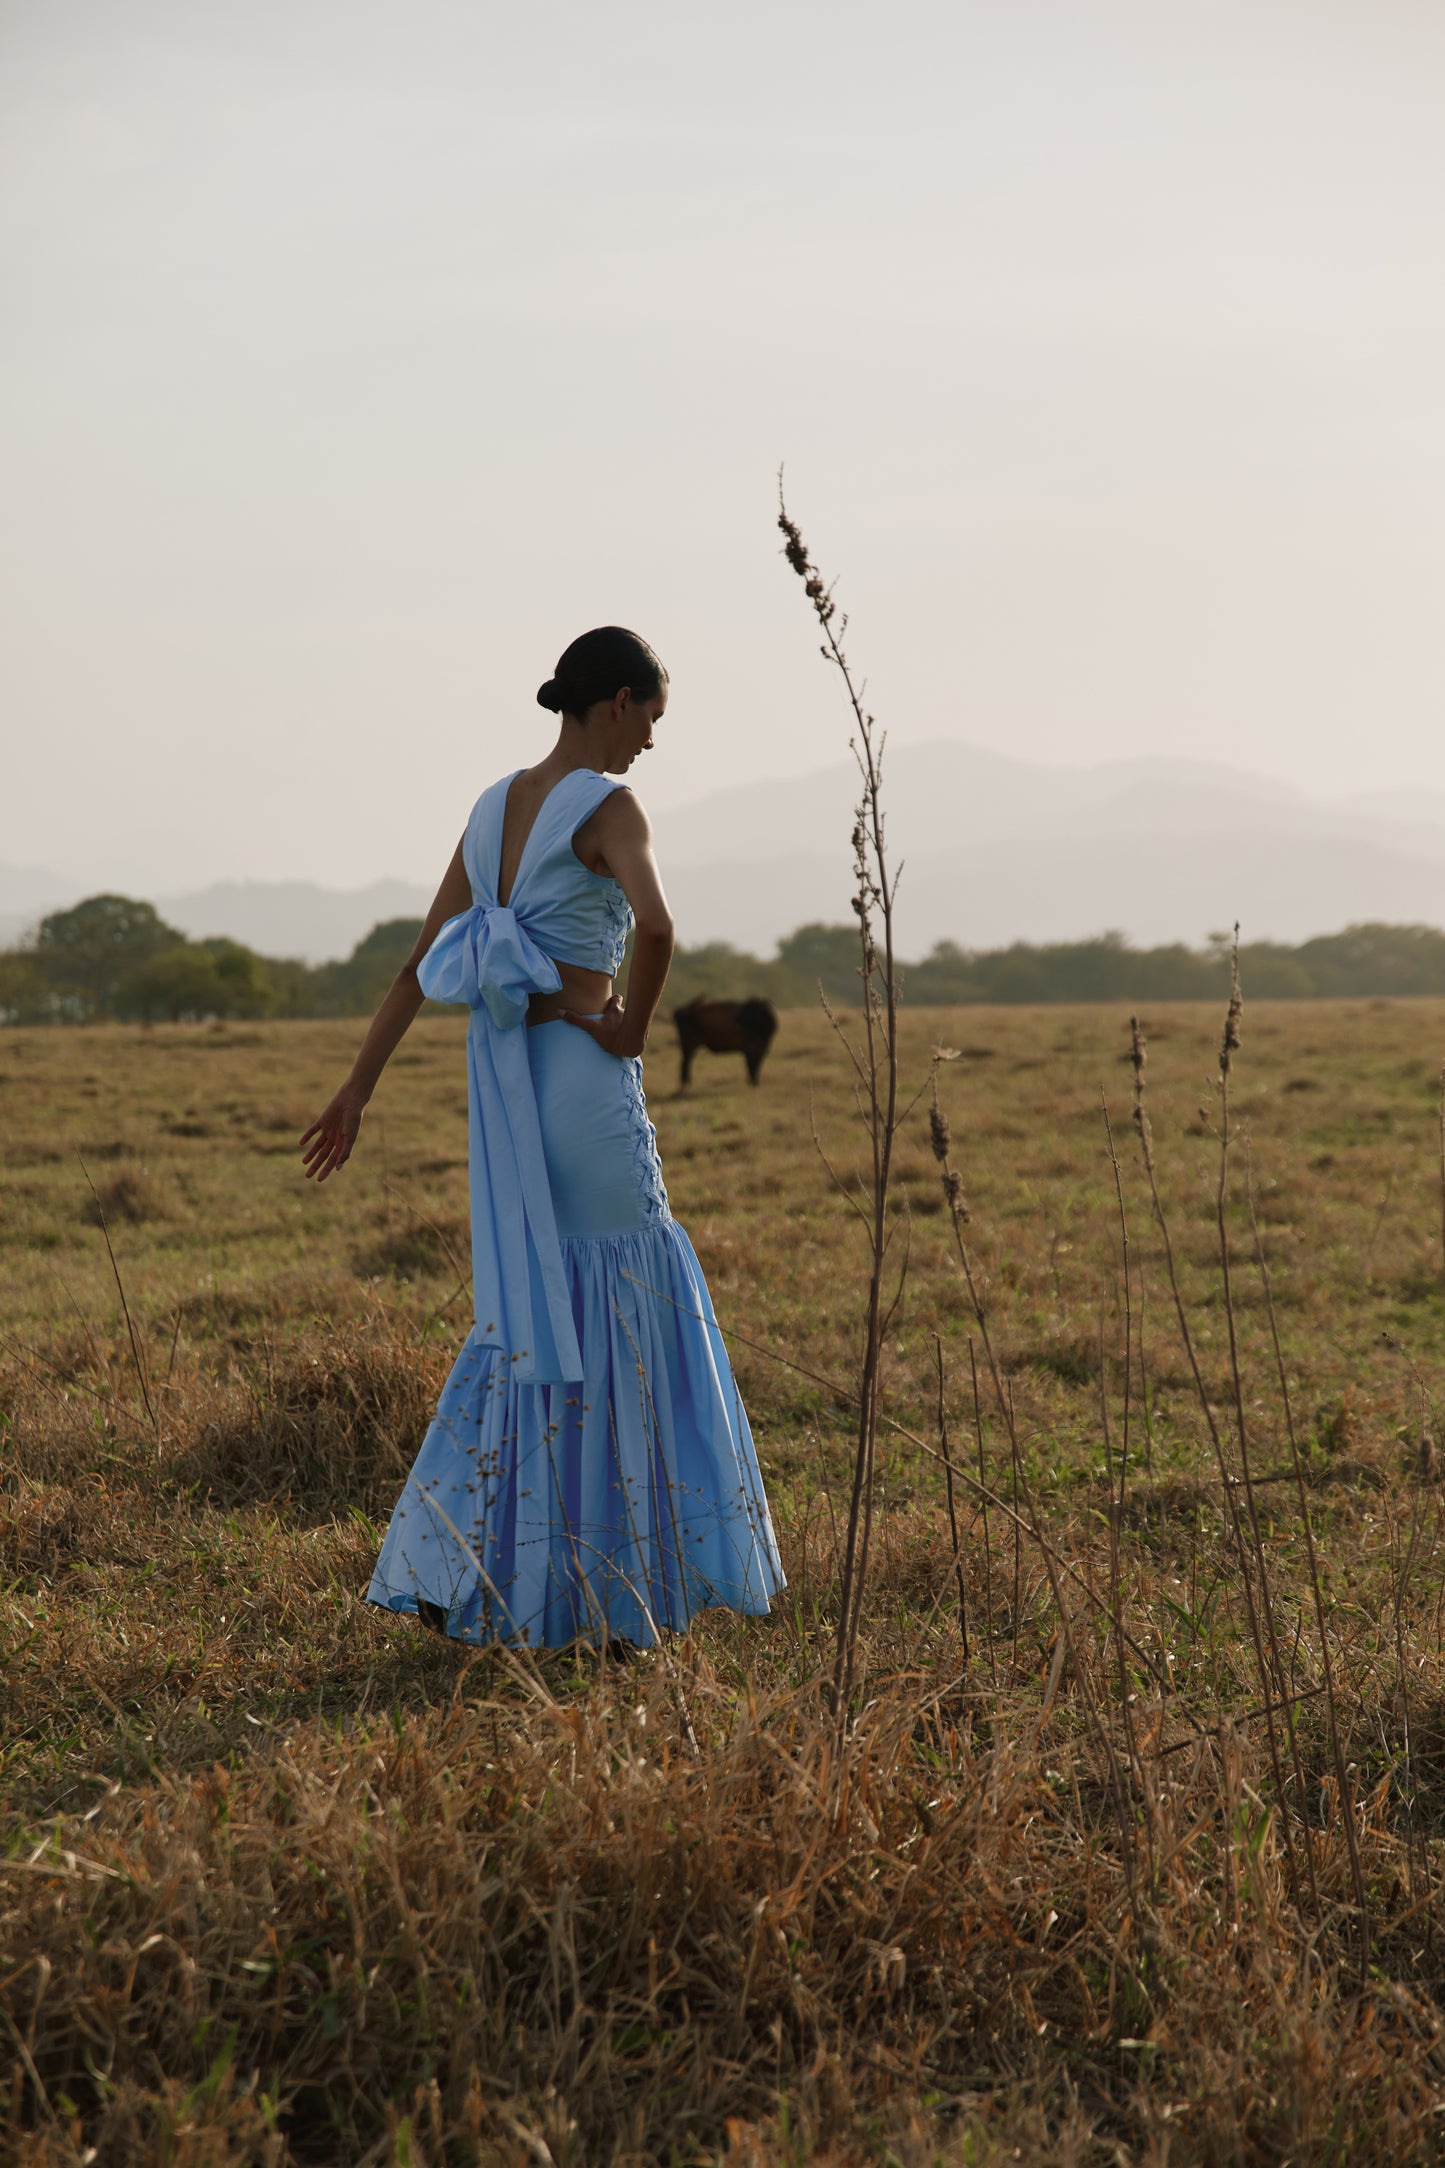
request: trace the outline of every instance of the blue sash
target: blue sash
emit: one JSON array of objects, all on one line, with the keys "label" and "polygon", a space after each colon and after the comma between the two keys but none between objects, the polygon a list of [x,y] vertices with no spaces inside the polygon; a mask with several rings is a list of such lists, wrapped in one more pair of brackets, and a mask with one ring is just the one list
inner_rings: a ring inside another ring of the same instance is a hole
[{"label": "blue sash", "polygon": [[423,993],[440,1002],[468,1005],[470,1164],[476,1340],[501,1349],[517,1381],[566,1383],[582,1377],[582,1359],[563,1267],[524,1032],[529,995],[560,990],[561,976],[509,907],[479,904],[446,922],[417,971]]}]

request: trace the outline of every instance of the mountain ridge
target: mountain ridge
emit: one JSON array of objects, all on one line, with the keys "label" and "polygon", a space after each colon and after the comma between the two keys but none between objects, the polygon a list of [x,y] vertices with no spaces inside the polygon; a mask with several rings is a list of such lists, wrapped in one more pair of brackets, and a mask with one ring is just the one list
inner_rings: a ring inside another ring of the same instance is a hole
[{"label": "mountain ridge", "polygon": [[[902,866],[898,933],[903,952],[919,956],[941,939],[976,949],[1023,941],[1073,940],[1114,929],[1136,944],[1198,940],[1240,919],[1251,937],[1294,941],[1361,919],[1445,925],[1445,793],[1391,788],[1324,800],[1284,781],[1215,763],[1158,756],[1051,768],[953,741],[918,741],[889,748],[884,771],[889,843]],[[847,758],[797,777],[724,786],[702,798],[652,816],[680,940],[691,946],[715,939],[765,951],[803,922],[850,918],[850,841],[858,774]],[[346,953],[381,919],[422,915],[433,889],[398,877],[343,890],[311,882],[229,881],[151,897],[163,915],[193,938],[224,933],[264,952],[318,962]],[[0,867],[0,939],[14,940],[42,913],[97,889],[38,867]]]}]

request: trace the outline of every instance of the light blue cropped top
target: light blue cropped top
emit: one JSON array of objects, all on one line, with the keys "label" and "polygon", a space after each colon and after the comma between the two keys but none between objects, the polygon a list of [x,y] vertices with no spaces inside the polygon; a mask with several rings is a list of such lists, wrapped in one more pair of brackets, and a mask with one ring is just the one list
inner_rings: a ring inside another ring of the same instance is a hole
[{"label": "light blue cropped top", "polygon": [[[583,768],[564,777],[546,797],[526,842],[508,903],[539,948],[553,959],[613,976],[619,970],[633,914],[617,881],[594,873],[576,857],[572,842],[578,830],[618,784],[598,771]],[[506,797],[518,770],[483,793],[471,815],[463,841],[463,856],[475,903],[496,907]]]},{"label": "light blue cropped top", "polygon": [[422,990],[435,1001],[468,1005],[469,1125],[475,1340],[502,1350],[520,1381],[563,1382],[582,1378],[581,1357],[562,1262],[524,1033],[530,994],[560,990],[556,961],[612,975],[619,969],[633,914],[618,883],[585,867],[573,851],[573,836],[618,783],[595,771],[581,768],[563,777],[544,800],[524,847],[506,907],[497,901],[506,795],[519,770],[484,791],[469,819],[461,846],[474,906],[445,923],[418,969]]}]

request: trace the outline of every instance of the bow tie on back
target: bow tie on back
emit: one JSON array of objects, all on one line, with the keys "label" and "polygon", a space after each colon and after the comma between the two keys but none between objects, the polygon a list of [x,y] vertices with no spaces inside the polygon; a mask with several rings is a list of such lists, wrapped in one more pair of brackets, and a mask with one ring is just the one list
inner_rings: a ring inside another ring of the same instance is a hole
[{"label": "bow tie on back", "polygon": [[559,991],[562,981],[556,965],[534,942],[511,907],[478,905],[446,922],[417,970],[423,993],[438,1002],[486,1009],[494,1026],[509,1031],[525,1021],[530,993]]}]

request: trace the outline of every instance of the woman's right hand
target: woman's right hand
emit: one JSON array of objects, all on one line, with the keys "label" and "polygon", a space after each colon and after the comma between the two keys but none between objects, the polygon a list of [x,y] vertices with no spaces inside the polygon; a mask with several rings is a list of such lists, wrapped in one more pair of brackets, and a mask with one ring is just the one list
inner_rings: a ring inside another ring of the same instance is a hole
[{"label": "woman's right hand", "polygon": [[566,1009],[559,1012],[562,1020],[588,1033],[605,1051],[619,1059],[636,1058],[642,1054],[646,1041],[646,1031],[627,1015],[625,1003],[618,995],[612,994],[600,1015],[586,1015]]},{"label": "woman's right hand", "polygon": [[349,1081],[337,1092],[318,1118],[301,1137],[300,1144],[306,1178],[322,1181],[345,1164],[349,1158],[361,1125],[367,1098]]}]

